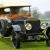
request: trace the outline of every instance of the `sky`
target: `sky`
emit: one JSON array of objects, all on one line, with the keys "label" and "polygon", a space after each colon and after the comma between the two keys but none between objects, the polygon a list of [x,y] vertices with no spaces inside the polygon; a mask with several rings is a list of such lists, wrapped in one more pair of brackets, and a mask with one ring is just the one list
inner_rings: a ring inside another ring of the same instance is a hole
[{"label": "sky", "polygon": [[47,11],[50,11],[50,0],[0,0],[0,3],[11,2],[26,2],[31,4],[32,5],[31,8],[33,8],[37,7],[39,10],[39,11],[43,13]]}]

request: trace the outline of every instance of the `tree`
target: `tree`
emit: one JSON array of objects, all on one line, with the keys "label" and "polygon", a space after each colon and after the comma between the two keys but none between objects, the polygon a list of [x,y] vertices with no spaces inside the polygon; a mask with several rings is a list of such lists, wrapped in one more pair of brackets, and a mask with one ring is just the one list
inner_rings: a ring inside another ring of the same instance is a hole
[{"label": "tree", "polygon": [[40,15],[40,11],[39,13],[38,8],[34,8],[33,11],[33,17],[38,19]]},{"label": "tree", "polygon": [[46,11],[44,14],[44,15],[46,19],[46,20],[50,20],[50,11]]},{"label": "tree", "polygon": [[50,17],[50,11],[46,11],[44,15],[48,17]]}]

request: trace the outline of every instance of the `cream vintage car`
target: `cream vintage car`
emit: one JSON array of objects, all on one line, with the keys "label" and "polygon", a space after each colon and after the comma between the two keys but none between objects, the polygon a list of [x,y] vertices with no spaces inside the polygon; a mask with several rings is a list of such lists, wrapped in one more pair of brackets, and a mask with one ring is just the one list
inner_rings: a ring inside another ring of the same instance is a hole
[{"label": "cream vintage car", "polygon": [[[46,24],[43,24],[42,25],[40,24],[41,23],[39,19],[35,19],[35,18],[33,18],[32,14],[31,14],[31,9],[30,9],[31,5],[27,3],[27,4],[26,3],[5,3],[5,4],[0,4],[0,33],[1,33],[2,37],[9,37],[11,35],[12,38],[12,43],[14,48],[15,47],[15,48],[20,48],[20,42],[25,42],[26,41],[27,42],[27,41],[46,41],[47,44],[48,45],[50,46],[50,42],[49,43],[50,36],[48,30],[47,33],[44,34],[44,33],[42,33],[44,29],[42,28],[46,26]],[[43,25],[45,25],[43,26]],[[41,26],[42,26],[42,27]],[[46,29],[46,28],[45,28]],[[45,38],[44,38],[45,37]]]}]

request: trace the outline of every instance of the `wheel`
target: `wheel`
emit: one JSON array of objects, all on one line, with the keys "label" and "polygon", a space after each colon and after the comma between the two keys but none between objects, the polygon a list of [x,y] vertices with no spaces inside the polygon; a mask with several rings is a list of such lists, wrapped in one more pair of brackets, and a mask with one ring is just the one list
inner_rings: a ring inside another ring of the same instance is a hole
[{"label": "wheel", "polygon": [[46,41],[47,46],[50,46],[50,26],[48,29],[47,27],[47,31],[46,34],[48,38]]},{"label": "wheel", "polygon": [[14,48],[20,48],[20,37],[19,33],[17,33],[15,32],[12,37],[12,43]]},{"label": "wheel", "polygon": [[47,31],[46,34],[49,39],[50,37],[50,26],[48,29],[47,27]]},{"label": "wheel", "polygon": [[0,20],[0,31],[2,36],[7,37],[10,35],[7,31],[7,28],[8,24],[7,20]]},{"label": "wheel", "polygon": [[46,42],[47,46],[50,46],[50,40],[47,40]]}]

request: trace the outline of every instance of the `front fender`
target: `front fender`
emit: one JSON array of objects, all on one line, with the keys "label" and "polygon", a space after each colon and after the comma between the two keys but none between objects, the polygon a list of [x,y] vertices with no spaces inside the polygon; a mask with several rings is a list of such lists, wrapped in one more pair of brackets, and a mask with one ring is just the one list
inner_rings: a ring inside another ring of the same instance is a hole
[{"label": "front fender", "polygon": [[14,31],[19,32],[17,31],[21,31],[21,27],[18,25],[12,25]]}]

